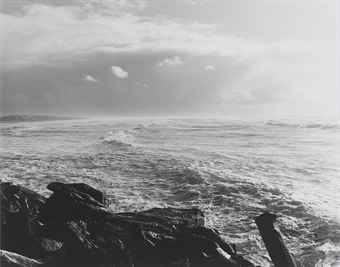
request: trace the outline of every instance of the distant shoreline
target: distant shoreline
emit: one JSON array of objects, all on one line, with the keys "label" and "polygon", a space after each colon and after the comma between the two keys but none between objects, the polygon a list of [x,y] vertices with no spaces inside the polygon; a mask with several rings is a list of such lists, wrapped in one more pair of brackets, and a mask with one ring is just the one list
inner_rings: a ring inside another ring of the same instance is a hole
[{"label": "distant shoreline", "polygon": [[82,119],[79,117],[71,117],[63,116],[43,115],[20,115],[16,114],[14,115],[10,115],[0,116],[0,123],[9,123],[26,122],[30,122],[49,121],[67,120]]}]

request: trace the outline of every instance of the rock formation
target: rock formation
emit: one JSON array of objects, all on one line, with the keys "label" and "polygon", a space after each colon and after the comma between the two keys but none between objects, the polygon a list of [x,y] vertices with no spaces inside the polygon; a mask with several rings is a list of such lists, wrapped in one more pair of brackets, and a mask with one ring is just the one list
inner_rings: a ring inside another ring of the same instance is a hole
[{"label": "rock formation", "polygon": [[36,260],[28,258],[13,252],[3,251],[5,250],[0,250],[0,266],[5,267],[38,267],[42,266],[42,263]]},{"label": "rock formation", "polygon": [[105,197],[103,193],[85,184],[65,184],[56,182],[48,185],[48,189],[53,191],[52,195],[47,199],[34,192],[20,186],[7,183],[1,183],[1,199],[2,249],[18,253],[26,257],[33,258],[32,263],[21,265],[15,265],[8,259],[2,266],[36,266],[40,265],[49,267],[78,266],[92,267],[96,266],[135,267],[158,266],[189,267],[219,266],[232,267],[255,266],[234,251],[234,247],[222,239],[216,230],[204,226],[204,214],[197,209],[156,208],[140,212],[120,213],[112,213],[106,205]]}]

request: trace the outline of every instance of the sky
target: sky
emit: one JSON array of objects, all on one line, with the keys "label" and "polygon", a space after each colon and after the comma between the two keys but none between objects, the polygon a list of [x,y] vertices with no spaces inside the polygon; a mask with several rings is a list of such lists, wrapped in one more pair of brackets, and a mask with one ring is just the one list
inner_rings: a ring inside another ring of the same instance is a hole
[{"label": "sky", "polygon": [[118,0],[0,0],[0,112],[4,114],[20,113],[148,116],[218,116],[241,119],[265,119],[315,117],[340,119],[340,60],[339,45],[340,3],[336,0]]}]

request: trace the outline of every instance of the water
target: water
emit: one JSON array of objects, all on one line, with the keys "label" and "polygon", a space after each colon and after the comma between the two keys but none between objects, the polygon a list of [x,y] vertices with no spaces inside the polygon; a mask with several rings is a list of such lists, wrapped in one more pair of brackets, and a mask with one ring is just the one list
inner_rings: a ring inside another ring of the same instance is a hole
[{"label": "water", "polygon": [[47,195],[46,185],[51,181],[72,182],[85,182],[106,192],[110,200],[110,207],[115,211],[127,211],[166,206],[183,207],[199,207],[206,213],[208,225],[217,228],[228,241],[236,244],[239,251],[252,261],[263,266],[269,266],[268,257],[253,220],[255,216],[266,210],[273,212],[280,216],[278,224],[290,249],[305,266],[340,266],[340,199],[337,194],[340,190],[340,128],[339,124],[265,122],[249,123],[202,119],[87,119],[81,120],[10,123],[0,123],[0,178],[22,184]]}]

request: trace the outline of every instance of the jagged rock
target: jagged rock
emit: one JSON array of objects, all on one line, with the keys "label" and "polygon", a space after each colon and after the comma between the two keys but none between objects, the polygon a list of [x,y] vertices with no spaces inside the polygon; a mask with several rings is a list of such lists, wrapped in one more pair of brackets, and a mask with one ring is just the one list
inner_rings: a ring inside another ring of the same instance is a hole
[{"label": "jagged rock", "polygon": [[204,266],[252,266],[251,264],[236,254],[234,249],[221,238],[216,231],[204,227],[204,214],[197,209],[176,209],[172,208],[160,209],[159,208],[135,213],[112,213],[93,195],[88,187],[76,187],[72,184],[53,183],[47,187],[54,192],[41,210],[40,218],[46,225],[49,231],[49,235],[63,242],[62,254],[53,260],[61,265],[82,266]]},{"label": "jagged rock", "polygon": [[44,226],[37,218],[40,210],[46,201],[47,199],[37,193],[18,185],[14,185],[10,183],[1,183],[0,186],[1,210],[1,248],[7,250],[19,253],[29,257],[43,257],[52,252],[60,248],[61,244],[47,238],[42,238],[41,233],[43,232]]},{"label": "jagged rock", "polygon": [[74,184],[50,183],[47,188],[53,191],[53,194],[49,197],[44,206],[43,206],[39,215],[39,219],[47,225],[46,235],[57,239],[58,240],[62,240],[63,233],[68,230],[67,223],[71,221],[76,221],[84,219],[92,221],[103,218],[105,216],[111,215],[102,203],[99,202],[90,195],[86,193],[89,189],[84,192],[79,190],[79,188],[74,187]]},{"label": "jagged rock", "polygon": [[1,209],[2,213],[1,215],[2,233],[1,238],[2,248],[20,253],[27,252],[30,248],[32,244],[32,237],[34,233],[40,226],[39,222],[35,221],[35,219],[42,205],[45,203],[46,199],[38,194],[23,187],[9,183],[1,183]]},{"label": "jagged rock", "polygon": [[[194,208],[188,209],[184,209],[162,208],[154,208],[136,213],[132,213],[132,216],[136,218],[137,215],[141,221],[143,216],[149,220],[152,218],[153,221],[158,222],[162,224],[183,225],[190,227],[195,227],[204,226],[205,221],[204,220],[204,216],[203,212],[198,209]],[[130,213],[124,213],[124,216],[128,216]]]},{"label": "jagged rock", "polygon": [[[5,184],[1,188],[2,210],[6,213],[2,221],[5,228],[5,239],[9,248],[26,256],[43,259],[44,266],[55,267],[73,266],[96,267],[189,267],[228,266],[233,267],[254,266],[236,253],[235,249],[223,240],[217,231],[204,227],[204,214],[197,209],[156,208],[140,212],[120,213],[112,213],[105,205],[105,197],[101,192],[85,184],[74,184],[52,183],[47,188],[54,192],[47,200],[41,196],[27,189],[9,184]],[[10,242],[11,238],[16,241]]]},{"label": "jagged rock", "polygon": [[275,228],[274,223],[277,217],[276,215],[268,212],[266,212],[255,218],[255,222],[260,232],[262,238],[264,242],[270,256],[273,262],[276,267],[297,267],[297,264],[294,258],[287,248],[284,242],[279,230]]},{"label": "jagged rock", "polygon": [[59,182],[52,182],[54,183],[50,183],[47,187],[48,189],[54,192],[58,192],[69,189],[80,193],[83,193],[89,196],[100,203],[104,205],[106,204],[106,198],[104,193],[86,184],[82,183],[72,183],[66,184]]},{"label": "jagged rock", "polygon": [[41,267],[42,265],[42,263],[36,260],[28,258],[18,254],[11,252],[6,251],[4,250],[0,250],[1,263],[0,266],[3,267]]}]

